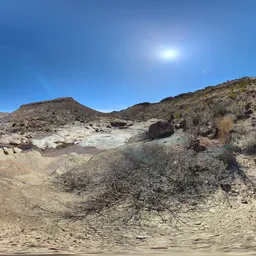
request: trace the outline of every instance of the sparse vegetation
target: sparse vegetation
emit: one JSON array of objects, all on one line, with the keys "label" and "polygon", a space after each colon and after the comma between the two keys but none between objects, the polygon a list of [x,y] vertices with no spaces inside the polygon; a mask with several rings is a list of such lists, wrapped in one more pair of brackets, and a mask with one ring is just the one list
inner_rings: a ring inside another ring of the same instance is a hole
[{"label": "sparse vegetation", "polygon": [[233,100],[235,100],[237,96],[236,92],[232,91],[229,93],[229,98]]},{"label": "sparse vegetation", "polygon": [[256,133],[253,129],[249,128],[243,123],[242,123],[234,126],[234,131],[232,134],[231,138],[234,148],[237,152],[250,153],[248,154],[256,153]]},{"label": "sparse vegetation", "polygon": [[121,206],[125,207],[123,221],[128,221],[132,218],[139,219],[140,215],[143,211],[147,211],[151,213],[158,213],[164,211],[168,211],[175,215],[185,207],[193,208],[213,193],[220,185],[223,181],[231,178],[231,172],[221,160],[204,153],[198,154],[191,150],[184,151],[180,152],[172,150],[168,150],[163,146],[155,144],[151,144],[133,148],[128,148],[123,151],[119,159],[110,162],[106,169],[100,172],[94,171],[92,174],[85,164],[83,171],[76,175],[76,171],[71,171],[61,176],[58,181],[68,191],[74,191],[90,193],[90,195],[77,209],[85,215],[92,213],[96,213],[112,207]]},{"label": "sparse vegetation", "polygon": [[228,142],[229,138],[230,132],[232,129],[234,124],[232,118],[231,118],[227,116],[225,117],[223,117],[216,120],[216,122],[218,130],[218,136],[221,142],[223,143]]}]

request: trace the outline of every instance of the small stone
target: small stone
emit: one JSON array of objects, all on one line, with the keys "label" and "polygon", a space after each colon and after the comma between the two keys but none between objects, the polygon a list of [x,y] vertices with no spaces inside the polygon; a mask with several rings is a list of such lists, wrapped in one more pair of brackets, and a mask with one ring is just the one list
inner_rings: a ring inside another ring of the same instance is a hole
[{"label": "small stone", "polygon": [[144,240],[148,238],[147,236],[136,236],[136,239],[140,240]]},{"label": "small stone", "polygon": [[10,148],[4,147],[3,150],[4,154],[7,155],[12,155],[13,153],[13,152],[12,148]]},{"label": "small stone", "polygon": [[208,211],[211,213],[215,213],[215,209],[213,208]]},{"label": "small stone", "polygon": [[21,153],[22,151],[22,150],[16,147],[13,148],[13,153],[16,154],[17,153]]},{"label": "small stone", "polygon": [[168,248],[169,247],[161,246],[154,246],[156,247],[151,247],[151,249],[163,250],[167,250]]}]

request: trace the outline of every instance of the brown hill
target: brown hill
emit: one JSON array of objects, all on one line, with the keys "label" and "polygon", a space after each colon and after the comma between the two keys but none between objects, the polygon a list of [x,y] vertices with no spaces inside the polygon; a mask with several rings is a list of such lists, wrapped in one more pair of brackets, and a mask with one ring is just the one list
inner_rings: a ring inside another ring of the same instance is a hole
[{"label": "brown hill", "polygon": [[256,108],[256,77],[245,77],[243,78],[229,81],[216,86],[209,86],[204,89],[191,93],[181,94],[175,97],[168,97],[157,103],[149,103],[147,102],[135,105],[119,112],[113,112],[112,115],[120,118],[127,119],[146,120],[150,118],[159,118],[167,120],[174,118],[186,117],[196,113],[208,113],[213,111],[223,111],[219,108],[229,107],[230,108],[241,107],[241,111],[245,111]]},{"label": "brown hill", "polygon": [[75,121],[85,122],[92,121],[108,115],[84,106],[76,101],[71,97],[66,97],[64,98],[59,98],[52,100],[45,101],[32,103],[23,105],[17,110],[10,114],[9,118],[11,122],[14,131],[15,130],[36,131],[40,130],[44,131],[47,130],[51,130],[51,128],[60,126],[65,125],[71,123]]}]

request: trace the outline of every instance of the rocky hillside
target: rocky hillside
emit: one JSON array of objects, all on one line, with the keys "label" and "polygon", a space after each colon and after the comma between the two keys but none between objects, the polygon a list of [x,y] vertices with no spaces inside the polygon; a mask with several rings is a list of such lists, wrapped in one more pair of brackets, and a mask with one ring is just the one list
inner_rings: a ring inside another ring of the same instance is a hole
[{"label": "rocky hillside", "polygon": [[8,118],[8,126],[15,132],[46,131],[50,131],[55,128],[77,121],[83,123],[103,119],[108,120],[119,119],[145,121],[152,118],[161,119],[174,122],[176,124],[182,123],[183,128],[188,127],[194,129],[195,126],[200,127],[207,126],[218,117],[224,116],[228,114],[233,115],[234,119],[255,118],[256,104],[256,77],[244,77],[244,78],[228,81],[216,86],[209,86],[204,89],[191,93],[187,93],[181,94],[175,97],[168,97],[157,103],[150,103],[146,102],[138,104],[121,111],[108,114],[99,112],[82,105],[70,97],[22,105],[19,109],[7,116],[5,120]]},{"label": "rocky hillside", "polygon": [[17,110],[10,114],[9,119],[10,123],[12,127],[13,131],[39,131],[37,130],[45,131],[49,130],[54,127],[62,126],[76,121],[82,122],[88,122],[93,120],[98,119],[107,115],[84,106],[79,103],[69,96],[65,98],[59,98],[52,100],[32,103],[23,105]]},{"label": "rocky hillside", "polygon": [[189,116],[195,113],[206,113],[210,112],[214,109],[216,111],[221,111],[221,107],[224,105],[233,105],[233,107],[241,107],[240,111],[244,112],[245,116],[251,112],[256,110],[256,77],[244,77],[244,78],[228,81],[216,86],[209,86],[204,89],[191,93],[181,94],[175,97],[168,97],[157,103],[149,103],[147,102],[135,105],[119,112],[113,112],[112,114],[117,117],[125,119],[146,120],[152,118],[161,118],[167,120]]}]

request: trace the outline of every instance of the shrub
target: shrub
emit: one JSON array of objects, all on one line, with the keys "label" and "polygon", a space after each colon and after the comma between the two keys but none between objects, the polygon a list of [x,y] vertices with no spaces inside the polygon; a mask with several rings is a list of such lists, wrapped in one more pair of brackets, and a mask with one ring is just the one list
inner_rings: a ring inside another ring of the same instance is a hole
[{"label": "shrub", "polygon": [[235,100],[237,96],[237,94],[233,91],[232,90],[229,94],[229,98],[232,98],[230,99]]},{"label": "shrub", "polygon": [[254,132],[249,135],[247,135],[242,144],[242,147],[246,153],[251,154],[255,154],[256,152],[256,132]]},{"label": "shrub", "polygon": [[94,171],[93,173],[84,166],[84,170],[78,175],[72,174],[72,171],[67,173],[60,177],[61,183],[67,191],[72,191],[87,192],[87,198],[77,209],[85,215],[100,212],[107,209],[121,205],[127,209],[124,213],[123,220],[128,222],[131,218],[139,219],[142,212],[147,211],[151,213],[158,213],[164,211],[168,211],[175,215],[185,207],[194,207],[213,193],[220,185],[224,180],[231,177],[231,172],[222,161],[205,153],[198,154],[191,150],[179,152],[174,150],[168,150],[163,146],[151,143],[146,145],[134,148],[130,147],[122,151],[120,157],[110,162],[104,171]]},{"label": "shrub", "polygon": [[218,130],[218,136],[221,142],[223,143],[228,142],[229,138],[230,131],[232,130],[233,126],[233,121],[230,117],[226,116],[228,117],[223,117],[216,120],[216,122]]},{"label": "shrub", "polygon": [[256,152],[256,132],[247,129],[246,125],[242,125],[240,126],[236,125],[234,133],[232,133],[232,141],[234,148],[236,151],[250,154],[255,154]]},{"label": "shrub", "polygon": [[178,112],[177,111],[174,115],[175,119],[178,119],[182,117],[182,113]]}]

